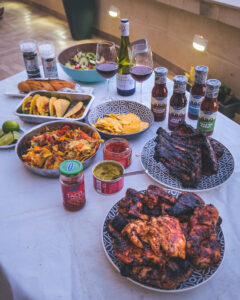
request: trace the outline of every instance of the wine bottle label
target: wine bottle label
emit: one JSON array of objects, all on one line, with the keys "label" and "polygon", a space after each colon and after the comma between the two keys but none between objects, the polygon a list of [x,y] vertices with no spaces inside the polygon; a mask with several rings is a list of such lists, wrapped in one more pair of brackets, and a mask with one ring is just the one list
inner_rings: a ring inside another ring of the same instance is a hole
[{"label": "wine bottle label", "polygon": [[121,36],[124,37],[129,36],[129,22],[125,22],[127,23],[121,23]]},{"label": "wine bottle label", "polygon": [[186,107],[184,107],[170,106],[169,111],[169,123],[170,127],[174,127],[181,122],[183,122],[185,119],[186,111]]},{"label": "wine bottle label", "polygon": [[47,78],[58,78],[58,74],[57,70],[56,59],[54,58],[50,58],[46,59],[42,58],[42,63],[44,72],[44,76]]},{"label": "wine bottle label", "polygon": [[135,89],[135,81],[131,76],[130,74],[117,74],[117,89],[121,90],[122,91],[129,91]]},{"label": "wine bottle label", "polygon": [[204,97],[205,96],[195,95],[190,95],[189,106],[188,111],[191,115],[198,116],[200,108],[201,102],[203,101]]},{"label": "wine bottle label", "polygon": [[199,117],[198,120],[197,128],[202,131],[206,132],[210,132],[213,131],[215,124],[217,113],[217,112],[204,111],[200,111]]}]

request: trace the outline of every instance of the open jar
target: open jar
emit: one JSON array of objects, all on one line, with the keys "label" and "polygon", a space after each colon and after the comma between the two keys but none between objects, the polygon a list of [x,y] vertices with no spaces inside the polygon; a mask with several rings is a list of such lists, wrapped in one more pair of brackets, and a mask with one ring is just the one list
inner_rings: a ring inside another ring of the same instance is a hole
[{"label": "open jar", "polygon": [[132,150],[127,140],[122,138],[112,138],[105,142],[104,146],[103,153],[104,160],[113,160],[118,162],[122,164],[124,168],[126,168],[131,164],[132,154]]}]

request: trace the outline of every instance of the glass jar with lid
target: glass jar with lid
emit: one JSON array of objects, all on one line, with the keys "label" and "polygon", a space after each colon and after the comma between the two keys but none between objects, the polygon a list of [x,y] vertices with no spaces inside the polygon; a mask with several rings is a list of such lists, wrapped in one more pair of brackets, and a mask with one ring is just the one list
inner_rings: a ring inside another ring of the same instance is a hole
[{"label": "glass jar with lid", "polygon": [[62,162],[59,167],[61,188],[63,199],[63,204],[66,209],[71,211],[75,211],[81,209],[85,205],[86,201],[85,194],[84,179],[83,170],[83,166],[81,162],[77,160],[67,160]]}]

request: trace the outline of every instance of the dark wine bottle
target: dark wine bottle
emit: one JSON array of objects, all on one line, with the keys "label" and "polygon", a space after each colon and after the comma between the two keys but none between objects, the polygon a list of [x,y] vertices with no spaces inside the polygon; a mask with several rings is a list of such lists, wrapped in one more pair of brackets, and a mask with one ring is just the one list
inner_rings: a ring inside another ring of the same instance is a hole
[{"label": "dark wine bottle", "polygon": [[130,61],[129,54],[131,50],[131,47],[129,39],[129,24],[128,19],[121,19],[121,42],[119,51],[118,56],[118,63],[117,84],[117,91],[119,95],[125,96],[129,96],[133,94],[134,94],[135,90],[136,83],[135,81],[130,74],[130,68],[131,66]]}]

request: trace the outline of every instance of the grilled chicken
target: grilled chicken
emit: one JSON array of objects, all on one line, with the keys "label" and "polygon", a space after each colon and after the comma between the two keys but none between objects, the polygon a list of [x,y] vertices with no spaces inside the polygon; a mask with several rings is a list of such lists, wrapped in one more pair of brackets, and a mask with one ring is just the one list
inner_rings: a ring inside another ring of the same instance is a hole
[{"label": "grilled chicken", "polygon": [[220,249],[220,245],[217,240],[216,227],[217,222],[219,217],[217,209],[211,204],[196,208],[192,217],[191,217],[189,225],[190,229],[189,234],[187,240],[187,254],[191,257],[194,264],[198,267],[207,267],[211,265],[216,264],[219,260],[221,256]]},{"label": "grilled chicken", "polygon": [[142,200],[144,197],[145,196],[141,193],[133,189],[129,188],[126,192],[126,197],[125,195],[124,199],[119,202],[119,206],[118,208],[119,214],[125,217],[136,218],[138,218],[142,220],[147,220],[150,218],[146,215],[142,214],[142,209],[143,203],[142,205]]},{"label": "grilled chicken", "polygon": [[186,240],[181,228],[179,221],[175,217],[167,216],[161,216],[157,218],[153,217],[152,217],[150,222],[149,222],[160,234],[161,242],[161,246],[162,248],[165,252],[167,256],[172,257],[178,257],[184,259],[185,259],[186,255],[185,250],[186,244]]}]

